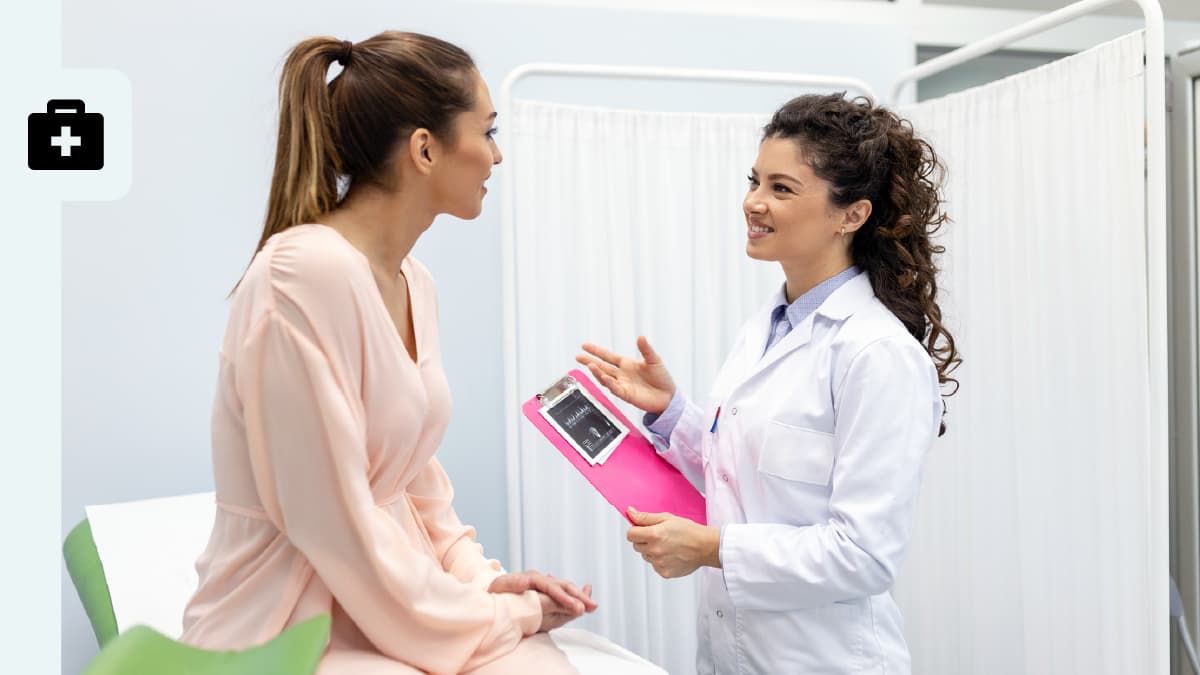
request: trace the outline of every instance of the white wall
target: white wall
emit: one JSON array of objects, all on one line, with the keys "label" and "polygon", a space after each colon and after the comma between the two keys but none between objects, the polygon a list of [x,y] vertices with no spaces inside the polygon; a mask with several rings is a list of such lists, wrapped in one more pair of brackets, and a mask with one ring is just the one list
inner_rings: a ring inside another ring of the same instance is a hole
[{"label": "white wall", "polygon": [[[913,63],[914,50],[905,30],[888,26],[747,17],[693,16],[608,9],[562,8],[462,2],[298,1],[164,3],[145,0],[63,0],[64,67],[108,67],[123,70],[132,81],[134,101],[134,177],[131,192],[117,203],[65,205],[63,220],[63,536],[83,517],[83,506],[212,489],[207,424],[226,309],[224,296],[241,272],[258,237],[270,173],[278,67],[290,45],[314,33],[359,40],[388,28],[423,31],[454,41],[472,52],[494,92],[508,70],[529,61],[591,62],[796,71],[861,77],[884,95],[896,73]],[[455,413],[440,455],[456,486],[460,515],[476,526],[489,555],[507,560],[504,423],[511,411],[503,410],[499,213],[494,197],[477,221],[440,220],[415,250],[439,281],[445,366],[455,398]],[[791,92],[761,88],[645,85],[533,81],[517,93],[533,97],[656,109],[761,111],[775,108]],[[90,629],[65,571],[62,576],[63,672],[78,672],[96,651]]]},{"label": "white wall", "polygon": [[[644,11],[661,11],[695,15],[763,17],[809,21],[844,20],[848,18],[863,18],[907,28],[917,44],[955,47],[980,40],[1046,14],[1044,10],[1013,9],[1009,0],[991,0],[988,7],[946,4],[924,0],[527,0],[481,0],[498,4],[536,4],[548,6],[595,7]],[[1134,7],[1133,16],[1112,16],[1108,10],[1089,15],[1021,40],[1011,46],[1015,49],[1060,52],[1076,52],[1139,29],[1144,25],[1140,10],[1128,0],[1121,7]],[[1174,53],[1200,38],[1200,22],[1167,13],[1164,40],[1167,53]],[[1070,0],[1052,0],[1056,8],[1071,4]]]}]

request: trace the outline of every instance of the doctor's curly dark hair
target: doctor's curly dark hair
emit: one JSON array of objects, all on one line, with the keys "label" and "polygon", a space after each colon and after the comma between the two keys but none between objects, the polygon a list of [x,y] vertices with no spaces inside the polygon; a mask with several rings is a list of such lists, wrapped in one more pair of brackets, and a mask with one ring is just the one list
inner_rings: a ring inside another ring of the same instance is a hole
[{"label": "doctor's curly dark hair", "polygon": [[[932,237],[949,218],[942,210],[941,181],[946,171],[929,143],[915,135],[911,123],[865,98],[848,99],[843,94],[807,95],[792,99],[777,111],[764,129],[763,138],[781,138],[796,141],[815,174],[830,184],[830,201],[840,208],[866,198],[873,206],[867,222],[852,236],[851,253],[855,265],[868,273],[874,292],[930,354],[936,366],[940,384],[949,389],[945,396],[954,395],[959,382],[949,375],[961,362],[953,337],[943,323],[937,299],[937,270],[934,257],[943,253],[945,248],[932,242]],[[943,421],[938,435],[946,433]]]}]

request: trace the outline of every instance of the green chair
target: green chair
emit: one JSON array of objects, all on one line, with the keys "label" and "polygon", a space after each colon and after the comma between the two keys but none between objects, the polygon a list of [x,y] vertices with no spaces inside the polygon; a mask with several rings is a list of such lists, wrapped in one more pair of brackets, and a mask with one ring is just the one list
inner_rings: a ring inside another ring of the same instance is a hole
[{"label": "green chair", "polygon": [[84,675],[308,675],[314,673],[324,652],[329,637],[330,621],[327,615],[318,616],[292,627],[264,645],[240,651],[208,651],[185,645],[145,626],[136,626],[119,634],[108,585],[89,522],[85,519],[70,532],[63,544],[64,560],[102,651],[84,671]]}]

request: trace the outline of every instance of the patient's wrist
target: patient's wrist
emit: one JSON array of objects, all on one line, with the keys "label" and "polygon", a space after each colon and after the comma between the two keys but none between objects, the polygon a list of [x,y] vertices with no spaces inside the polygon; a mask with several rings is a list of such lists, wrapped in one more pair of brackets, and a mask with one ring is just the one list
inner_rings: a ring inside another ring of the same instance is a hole
[{"label": "patient's wrist", "polygon": [[510,615],[516,622],[524,636],[533,635],[539,631],[543,620],[541,601],[537,592],[532,590],[521,593],[494,593],[495,602],[507,605]]}]

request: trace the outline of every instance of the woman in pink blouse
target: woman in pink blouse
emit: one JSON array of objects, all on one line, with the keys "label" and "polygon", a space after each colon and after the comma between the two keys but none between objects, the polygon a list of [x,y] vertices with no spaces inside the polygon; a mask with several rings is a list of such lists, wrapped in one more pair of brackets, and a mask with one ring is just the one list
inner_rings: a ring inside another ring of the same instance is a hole
[{"label": "woman in pink blouse", "polygon": [[[486,85],[463,49],[419,34],[386,32],[357,44],[326,38],[310,38],[292,49],[280,82],[280,128],[267,217],[257,252],[233,294],[230,318],[220,354],[219,380],[213,415],[213,451],[218,512],[208,547],[197,563],[200,583],[185,612],[183,641],[209,649],[239,649],[264,642],[290,626],[321,613],[332,615],[332,634],[320,673],[568,673],[574,669],[544,633],[596,608],[589,591],[539,573],[505,574],[496,561],[485,559],[470,527],[462,525],[452,507],[452,487],[434,455],[450,418],[450,396],[440,361],[436,291],[427,269],[408,254],[440,212],[471,220],[479,215],[491,168],[502,160],[493,138],[495,114]],[[327,71],[335,60],[343,68],[327,85]]]}]

